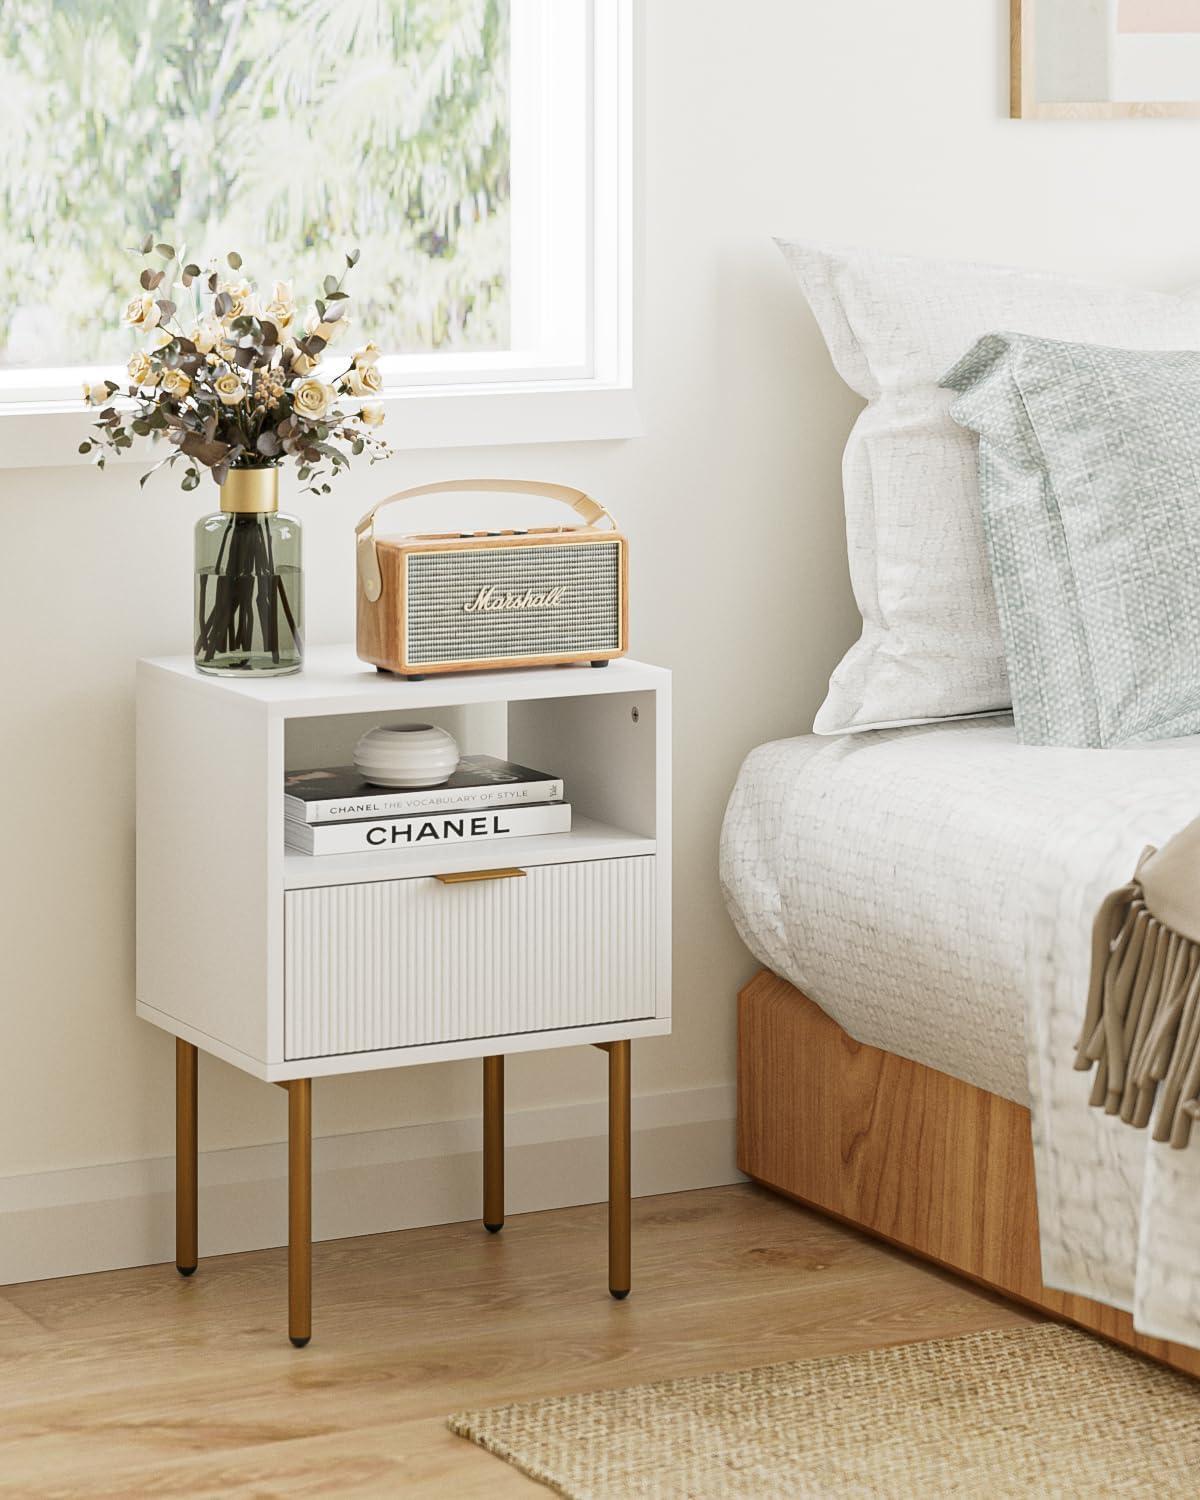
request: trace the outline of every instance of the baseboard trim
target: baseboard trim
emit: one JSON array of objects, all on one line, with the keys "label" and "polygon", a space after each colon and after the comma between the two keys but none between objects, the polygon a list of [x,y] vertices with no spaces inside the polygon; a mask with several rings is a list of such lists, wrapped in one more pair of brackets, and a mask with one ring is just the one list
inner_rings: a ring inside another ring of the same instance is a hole
[{"label": "baseboard trim", "polygon": [[[171,1157],[0,1178],[0,1285],[163,1262],[174,1258],[174,1163]],[[471,1219],[480,1213],[482,1125],[472,1118],[315,1139],[313,1155],[315,1240],[333,1239]],[[636,1196],[722,1185],[744,1180],[735,1163],[735,1089],[721,1086],[640,1096],[633,1101],[633,1190]],[[600,1201],[606,1192],[607,1106],[601,1101],[514,1111],[506,1119],[507,1211],[512,1214]],[[275,1144],[200,1153],[200,1253],[202,1257],[282,1245],[286,1232],[286,1145]]]}]

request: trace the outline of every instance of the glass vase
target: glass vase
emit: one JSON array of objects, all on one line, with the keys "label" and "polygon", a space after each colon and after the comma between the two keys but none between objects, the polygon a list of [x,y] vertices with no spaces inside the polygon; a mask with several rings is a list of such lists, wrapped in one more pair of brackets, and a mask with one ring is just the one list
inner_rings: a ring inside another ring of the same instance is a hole
[{"label": "glass vase", "polygon": [[300,671],[303,658],[303,588],[300,523],[293,517],[278,513],[278,471],[274,468],[233,469],[221,489],[221,510],[198,520],[195,531],[195,666],[200,672],[216,675],[281,675]]}]

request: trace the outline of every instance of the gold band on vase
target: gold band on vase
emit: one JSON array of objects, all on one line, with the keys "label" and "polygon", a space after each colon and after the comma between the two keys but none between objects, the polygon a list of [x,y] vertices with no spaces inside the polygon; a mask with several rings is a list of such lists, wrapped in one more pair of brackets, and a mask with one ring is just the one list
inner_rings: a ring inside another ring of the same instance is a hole
[{"label": "gold band on vase", "polygon": [[278,511],[278,467],[231,469],[220,489],[220,507],[223,512],[234,514],[266,514]]}]

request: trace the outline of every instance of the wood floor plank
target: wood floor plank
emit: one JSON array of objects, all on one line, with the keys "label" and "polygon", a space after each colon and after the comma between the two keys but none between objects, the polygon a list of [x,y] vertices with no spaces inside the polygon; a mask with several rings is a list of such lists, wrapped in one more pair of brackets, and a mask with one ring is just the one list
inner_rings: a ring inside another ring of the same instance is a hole
[{"label": "wood floor plank", "polygon": [[188,1283],[163,1266],[5,1288],[0,1310],[0,1494],[33,1497],[128,1495],[522,1495],[540,1491],[503,1464],[445,1431],[444,1416],[459,1408],[840,1352],[1026,1322],[1029,1314],[760,1189],[738,1187],[642,1200],[635,1205],[635,1291],[627,1303],[614,1303],[604,1290],[603,1211],[590,1207],[514,1218],[496,1239],[471,1224],[332,1243],[314,1248],[315,1342],[297,1352],[284,1339],[283,1257],[277,1250],[207,1262]]},{"label": "wood floor plank", "polygon": [[[456,1294],[469,1290],[491,1293],[542,1284],[549,1270],[566,1257],[583,1279],[591,1267],[601,1290],[605,1284],[605,1209],[601,1204],[511,1217],[503,1234],[488,1236],[476,1221],[315,1244],[313,1260],[336,1288],[339,1301],[364,1300],[378,1306],[381,1286],[393,1282],[396,1295]],[[149,1327],[161,1324],[164,1304],[173,1312],[181,1296],[204,1295],[220,1278],[222,1306],[231,1307],[231,1297],[273,1303],[278,1297],[280,1268],[286,1266],[285,1249],[203,1259],[197,1277],[182,1281],[169,1264],[9,1286],[1,1294],[44,1327],[75,1330],[131,1327],[131,1321],[145,1317]],[[723,1244],[794,1242],[794,1229],[773,1195],[733,1189],[637,1200],[633,1208],[638,1265],[669,1261],[688,1240],[712,1249]],[[804,1243],[807,1253],[835,1252],[846,1240],[830,1221],[816,1220]],[[503,1281],[496,1283],[496,1260],[503,1261]]]}]

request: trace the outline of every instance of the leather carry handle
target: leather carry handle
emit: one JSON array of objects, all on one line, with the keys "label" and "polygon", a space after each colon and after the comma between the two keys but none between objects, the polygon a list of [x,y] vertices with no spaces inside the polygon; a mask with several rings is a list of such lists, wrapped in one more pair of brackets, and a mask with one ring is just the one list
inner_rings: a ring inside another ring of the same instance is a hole
[{"label": "leather carry handle", "polygon": [[356,525],[358,571],[365,596],[372,604],[378,600],[383,590],[374,533],[375,516],[384,508],[403,501],[436,494],[481,492],[535,495],[559,501],[574,510],[588,526],[605,519],[616,530],[616,521],[604,507],[581,490],[551,482],[504,479],[440,481],[417,486],[396,493],[380,501],[367,512]]}]

